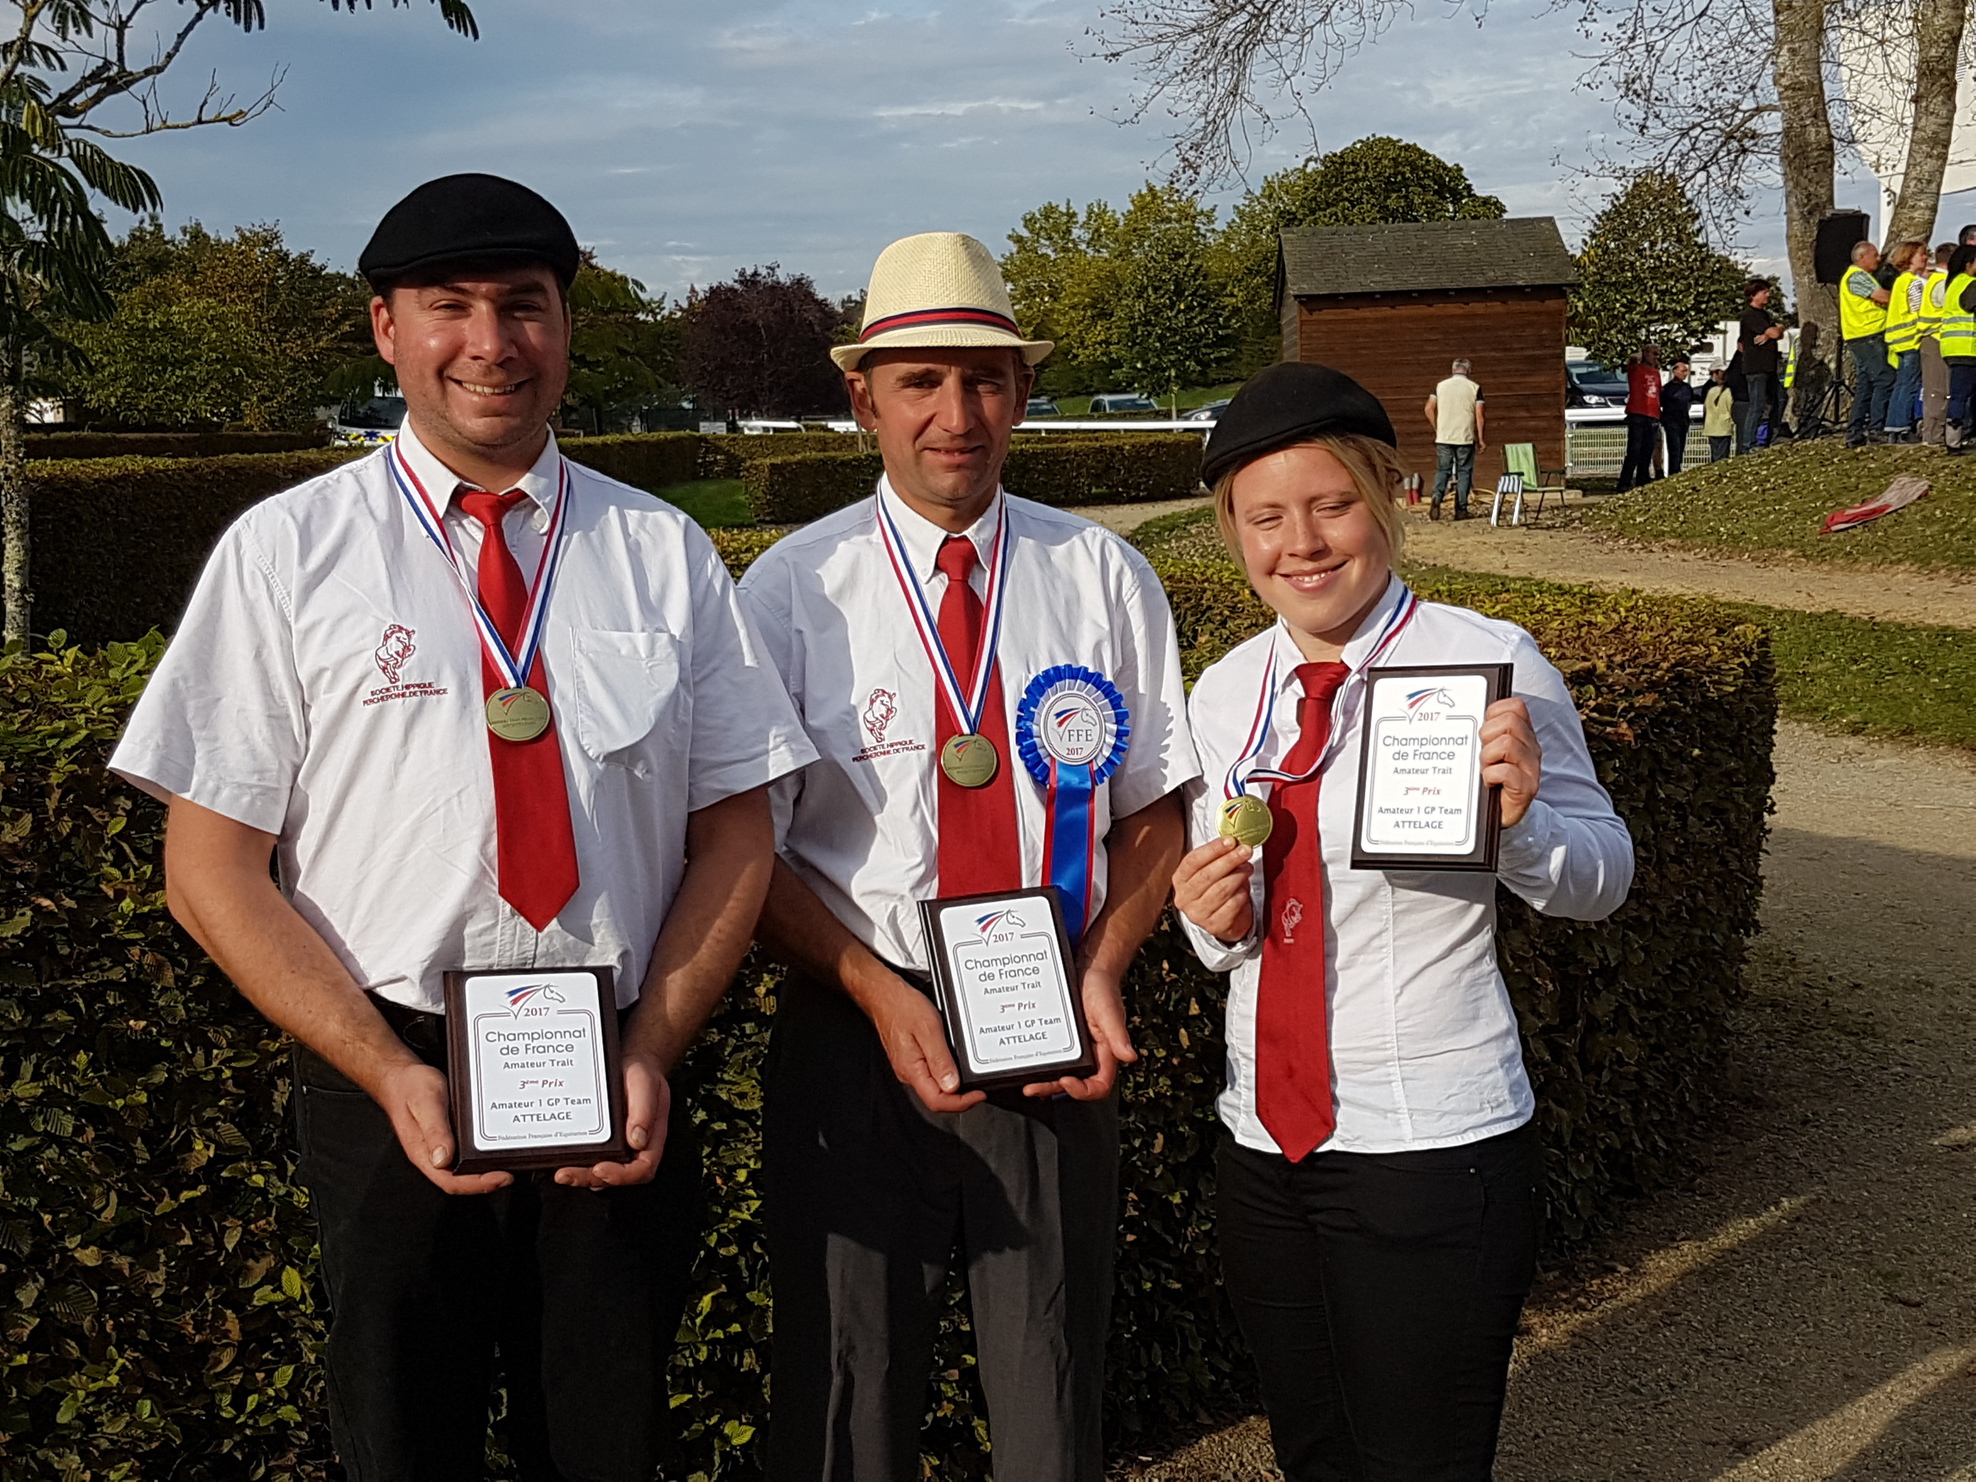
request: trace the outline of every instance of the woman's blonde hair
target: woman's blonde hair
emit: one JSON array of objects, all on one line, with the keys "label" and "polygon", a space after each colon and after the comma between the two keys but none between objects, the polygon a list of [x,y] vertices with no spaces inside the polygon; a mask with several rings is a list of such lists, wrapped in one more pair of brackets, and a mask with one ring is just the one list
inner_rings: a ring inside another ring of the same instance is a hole
[{"label": "woman's blonde hair", "polygon": [[[1382,441],[1357,434],[1320,435],[1289,446],[1312,446],[1329,452],[1345,467],[1361,499],[1368,504],[1389,545],[1389,564],[1397,568],[1404,540],[1404,519],[1401,502],[1406,474],[1395,449]],[[1218,478],[1211,491],[1218,532],[1234,560],[1246,570],[1232,508],[1233,485],[1246,463]]]}]

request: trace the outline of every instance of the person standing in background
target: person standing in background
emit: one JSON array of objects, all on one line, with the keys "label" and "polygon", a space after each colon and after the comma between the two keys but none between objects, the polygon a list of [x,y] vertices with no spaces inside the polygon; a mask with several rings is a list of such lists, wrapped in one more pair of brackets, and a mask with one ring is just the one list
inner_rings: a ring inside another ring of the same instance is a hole
[{"label": "person standing in background", "polygon": [[1627,445],[1615,492],[1623,492],[1652,480],[1652,463],[1658,440],[1661,384],[1657,347],[1649,344],[1639,354],[1628,359],[1626,367],[1629,390],[1626,413]]},{"label": "person standing in background", "polygon": [[1930,257],[1926,243],[1912,239],[1899,244],[1890,259],[1897,275],[1891,287],[1885,329],[1889,360],[1896,373],[1884,430],[1891,442],[1914,442],[1915,413],[1922,386],[1922,363],[1920,350],[1923,300]]},{"label": "person standing in background", "polygon": [[1744,373],[1748,381],[1748,401],[1739,452],[1751,451],[1758,446],[1759,430],[1767,419],[1774,423],[1772,390],[1779,372],[1779,343],[1785,331],[1774,321],[1767,308],[1771,297],[1771,286],[1767,280],[1752,277],[1746,285],[1746,308],[1739,322],[1739,348]]},{"label": "person standing in background", "polygon": [[1853,447],[1884,441],[1889,401],[1893,390],[1894,372],[1888,360],[1885,330],[1890,293],[1874,276],[1880,261],[1876,244],[1862,240],[1852,249],[1851,264],[1843,276],[1839,289],[1842,337],[1855,367],[1856,380],[1846,445]]},{"label": "person standing in background", "polygon": [[1942,353],[1950,373],[1950,390],[1946,412],[1945,446],[1951,450],[1961,450],[1971,446],[1970,417],[1976,397],[1976,275],[1976,245],[1966,243],[1955,249],[1947,265],[1948,279],[1944,295],[1944,317],[1940,334]]},{"label": "person standing in background", "polygon": [[1922,378],[1922,415],[1919,428],[1920,442],[1939,447],[1945,443],[1946,413],[1949,390],[1949,370],[1943,355],[1940,336],[1946,313],[1947,265],[1955,250],[1955,243],[1943,243],[1936,246],[1932,268],[1924,280],[1920,316],[1920,350]]},{"label": "person standing in background", "polygon": [[1464,358],[1453,360],[1451,376],[1440,383],[1426,401],[1424,412],[1429,425],[1436,429],[1437,471],[1429,518],[1439,519],[1442,500],[1452,474],[1455,481],[1455,520],[1468,519],[1476,453],[1486,450],[1484,397],[1481,388],[1470,378],[1471,362]]},{"label": "person standing in background", "polygon": [[1678,475],[1682,470],[1696,392],[1690,381],[1691,363],[1684,356],[1674,362],[1668,380],[1660,388],[1660,421],[1666,441],[1666,468],[1669,476]]},{"label": "person standing in background", "polygon": [[1711,463],[1723,461],[1731,455],[1735,425],[1733,418],[1733,395],[1726,381],[1724,368],[1718,366],[1710,371],[1710,382],[1704,394],[1703,431],[1709,442]]}]

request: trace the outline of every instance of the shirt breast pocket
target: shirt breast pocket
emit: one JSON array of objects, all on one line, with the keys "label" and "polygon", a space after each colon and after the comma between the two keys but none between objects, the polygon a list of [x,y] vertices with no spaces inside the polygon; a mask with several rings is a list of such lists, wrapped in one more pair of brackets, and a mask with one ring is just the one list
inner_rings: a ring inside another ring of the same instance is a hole
[{"label": "shirt breast pocket", "polygon": [[687,697],[681,692],[679,639],[662,632],[622,632],[591,630],[573,633],[576,733],[583,750],[601,763],[624,766],[643,778],[651,774],[654,749],[683,726]]}]

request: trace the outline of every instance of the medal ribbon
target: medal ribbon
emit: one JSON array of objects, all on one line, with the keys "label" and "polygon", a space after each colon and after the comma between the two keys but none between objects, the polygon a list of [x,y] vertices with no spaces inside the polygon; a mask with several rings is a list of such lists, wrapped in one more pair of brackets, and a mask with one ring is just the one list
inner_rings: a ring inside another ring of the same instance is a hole
[{"label": "medal ribbon", "polygon": [[507,688],[526,688],[545,634],[549,597],[563,554],[569,479],[567,460],[559,459],[557,490],[545,537],[545,545],[533,579],[519,632],[520,654],[514,654],[487,612],[461,565],[441,518],[442,506],[436,506],[395,442],[386,457],[398,487],[422,529],[446,559],[467,598],[486,655]]},{"label": "medal ribbon", "polygon": [[[1282,783],[1300,782],[1322,770],[1341,743],[1343,728],[1335,728],[1316,764],[1298,775],[1258,766],[1243,775],[1240,769],[1264,750],[1273,722],[1273,715],[1279,687],[1277,653],[1273,644],[1247,743],[1225,773],[1224,793],[1229,800],[1247,794],[1248,783],[1260,780]],[[1354,668],[1346,686],[1364,686],[1363,676],[1394,645],[1419,608],[1419,601],[1409,588],[1405,590],[1365,660]]]},{"label": "medal ribbon", "polygon": [[915,626],[939,684],[964,735],[980,734],[983,708],[996,659],[1009,554],[1006,498],[1001,503],[994,542],[988,562],[988,589],[984,607],[982,638],[967,688],[963,690],[940,635],[937,622],[905,549],[904,541],[885,506],[882,490],[874,499],[880,533]]},{"label": "medal ribbon", "polygon": [[1057,888],[1064,913],[1067,932],[1073,947],[1079,946],[1087,922],[1093,881],[1096,849],[1093,770],[1090,766],[1066,766],[1050,759],[1050,779],[1046,789],[1046,824],[1043,868],[1044,878]]},{"label": "medal ribbon", "polygon": [[[1131,731],[1130,716],[1116,687],[1104,675],[1079,666],[1063,665],[1043,671],[1032,680],[1017,708],[1017,751],[1032,779],[1046,791],[1043,878],[1058,890],[1070,941],[1078,944],[1087,925],[1094,888],[1097,848],[1095,794],[1126,757]],[[1096,710],[1101,725],[1110,729],[1110,739],[1105,749],[1081,763],[1060,759],[1053,738],[1060,723]]]}]

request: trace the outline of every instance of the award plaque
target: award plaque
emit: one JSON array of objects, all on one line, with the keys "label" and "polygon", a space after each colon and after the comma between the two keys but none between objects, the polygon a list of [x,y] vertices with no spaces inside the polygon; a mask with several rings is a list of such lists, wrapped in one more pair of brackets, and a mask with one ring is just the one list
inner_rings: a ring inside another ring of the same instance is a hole
[{"label": "award plaque", "polygon": [[1000,1090],[1064,1077],[1087,1077],[1097,1070],[1057,890],[1046,887],[922,902],[919,907],[931,957],[935,989],[963,1090]]},{"label": "award plaque", "polygon": [[1496,871],[1501,803],[1495,788],[1483,786],[1480,732],[1488,705],[1510,693],[1513,667],[1507,663],[1472,666],[1387,667],[1367,669],[1362,750],[1352,854],[1352,868]]},{"label": "award plaque", "polygon": [[623,1129],[623,1094],[612,971],[606,968],[449,971],[444,976],[449,1088],[456,1145],[454,1172],[521,1171],[629,1160]]}]

